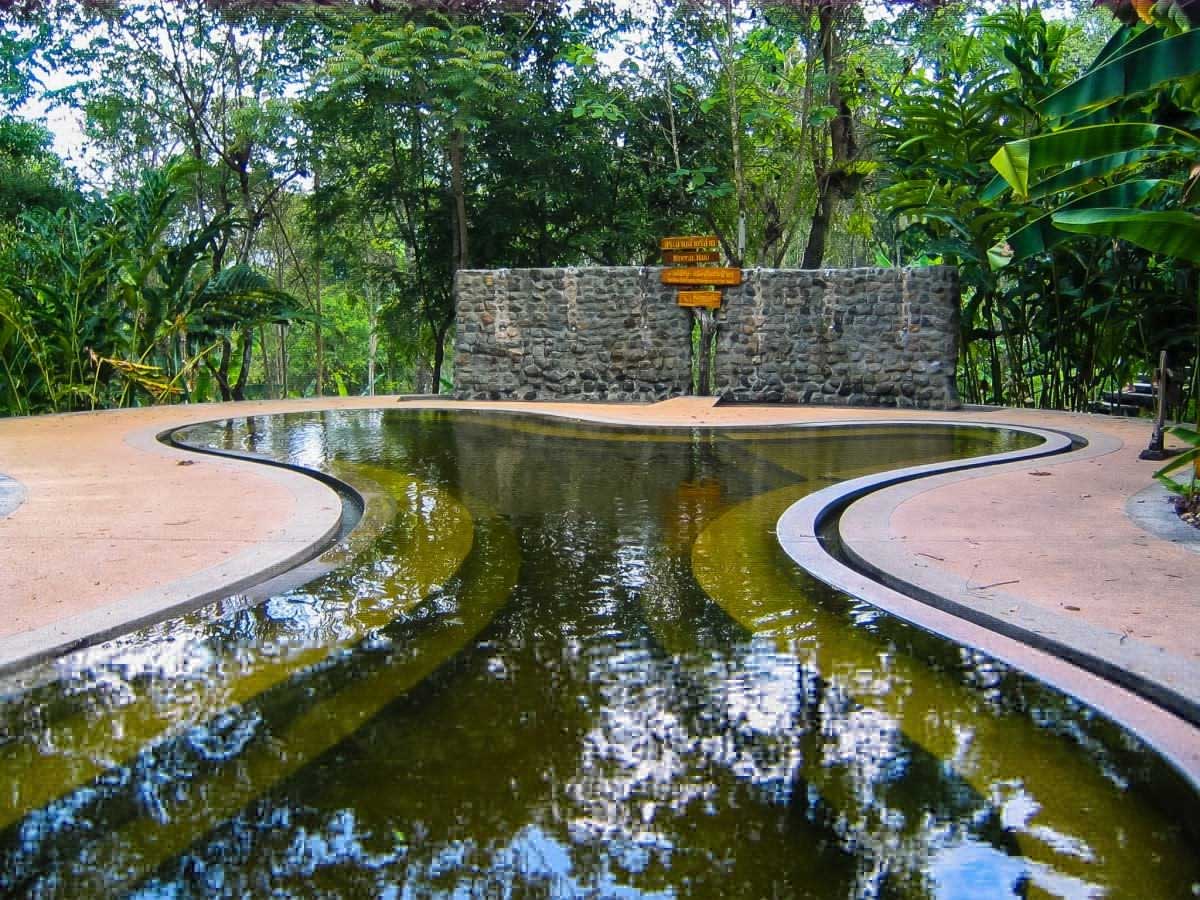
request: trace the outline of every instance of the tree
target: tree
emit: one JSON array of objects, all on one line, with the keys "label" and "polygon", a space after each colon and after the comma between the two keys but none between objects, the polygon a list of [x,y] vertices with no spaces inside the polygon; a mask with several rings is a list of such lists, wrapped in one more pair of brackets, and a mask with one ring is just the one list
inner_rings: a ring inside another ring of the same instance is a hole
[{"label": "tree", "polygon": [[137,189],[75,207],[27,214],[14,232],[14,245],[0,256],[0,359],[5,377],[5,405],[13,412],[59,411],[121,405],[188,395],[184,378],[218,346],[232,328],[293,316],[288,295],[272,289],[263,277],[247,266],[215,267],[214,260],[230,222],[221,219],[177,236],[174,227],[192,165],[181,164],[147,174]]},{"label": "tree", "polygon": [[0,223],[12,223],[23,212],[38,209],[53,210],[77,201],[78,191],[73,175],[67,170],[62,161],[51,149],[51,135],[44,126],[10,116],[0,118]]},{"label": "tree", "polygon": [[471,265],[468,168],[471,136],[480,126],[508,77],[499,54],[480,27],[433,13],[415,13],[402,19],[347,19],[337,34],[335,51],[326,68],[326,78],[315,99],[314,114],[340,118],[349,109],[377,142],[368,146],[382,162],[384,182],[374,197],[404,237],[412,257],[407,267],[410,304],[433,339],[432,390],[440,390],[445,341],[454,320],[453,272]]},{"label": "tree", "polygon": [[[65,22],[56,56],[76,80],[59,95],[85,112],[89,135],[103,148],[118,184],[133,185],[148,170],[181,153],[195,162],[190,180],[191,196],[183,212],[195,228],[223,219],[214,264],[249,265],[259,230],[269,216],[271,205],[303,172],[289,92],[310,64],[307,38],[297,31],[297,20],[286,16],[234,14],[204,0],[185,0],[170,4],[124,0],[80,9],[61,9]],[[253,352],[253,334],[239,327],[221,338],[220,360],[209,366],[225,399],[242,399]],[[240,365],[236,381],[231,374],[236,340]]]}]

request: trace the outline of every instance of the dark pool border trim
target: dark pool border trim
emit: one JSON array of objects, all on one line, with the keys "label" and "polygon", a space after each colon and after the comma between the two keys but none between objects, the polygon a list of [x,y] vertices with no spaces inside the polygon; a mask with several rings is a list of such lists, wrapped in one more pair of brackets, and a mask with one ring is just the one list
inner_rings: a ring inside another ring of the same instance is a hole
[{"label": "dark pool border trim", "polygon": [[1102,712],[1150,744],[1200,791],[1200,768],[1184,746],[1173,743],[1114,707],[1123,705],[1087,681],[1095,679],[1112,691],[1124,692],[1192,728],[1200,727],[1200,704],[1153,679],[1142,676],[1087,650],[1033,631],[917,585],[875,565],[837,537],[847,563],[836,558],[826,546],[821,533],[857,501],[885,489],[938,476],[970,477],[986,474],[978,471],[1067,453],[1072,459],[1090,455],[1087,448],[1073,451],[1073,444],[1081,438],[1068,432],[994,423],[963,423],[1044,435],[1048,443],[1032,448],[970,459],[924,465],[875,474],[832,485],[805,497],[790,506],[777,522],[776,533],[781,547],[793,561],[818,580],[918,627],[961,645],[984,652]]},{"label": "dark pool border trim", "polygon": [[224,450],[192,444],[178,438],[178,433],[189,429],[226,422],[243,421],[256,416],[242,415],[186,424],[165,429],[155,435],[155,440],[172,448],[189,452],[255,463],[282,469],[310,477],[330,487],[338,496],[342,504],[342,510],[338,534],[311,548],[309,557],[294,564],[300,565],[319,555],[355,528],[366,510],[366,501],[361,493],[350,484],[323,471],[245,451]]}]

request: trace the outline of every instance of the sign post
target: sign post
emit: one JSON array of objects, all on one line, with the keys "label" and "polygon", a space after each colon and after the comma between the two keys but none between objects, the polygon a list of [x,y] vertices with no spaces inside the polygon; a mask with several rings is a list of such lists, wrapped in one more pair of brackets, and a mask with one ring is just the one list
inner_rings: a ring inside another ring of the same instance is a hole
[{"label": "sign post", "polygon": [[663,284],[697,288],[677,291],[677,302],[680,307],[691,308],[700,330],[700,346],[697,361],[698,393],[703,396],[711,395],[709,363],[715,332],[714,311],[720,308],[722,295],[714,286],[736,286],[742,283],[741,269],[696,264],[717,263],[720,258],[718,237],[709,235],[664,237],[659,241],[664,263],[673,267],[662,270],[661,279]]}]

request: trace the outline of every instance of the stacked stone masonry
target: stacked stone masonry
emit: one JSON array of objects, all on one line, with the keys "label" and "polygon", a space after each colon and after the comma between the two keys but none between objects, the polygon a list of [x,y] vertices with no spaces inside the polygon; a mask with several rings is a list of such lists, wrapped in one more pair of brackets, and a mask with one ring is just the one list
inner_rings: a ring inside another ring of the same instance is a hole
[{"label": "stacked stone masonry", "polygon": [[[793,270],[747,269],[740,287],[725,288],[722,308],[718,311],[711,393],[731,401],[894,406],[951,409],[960,406],[954,382],[959,336],[957,271],[950,266],[904,269]],[[467,399],[654,401],[692,393],[692,311],[676,306],[675,289],[661,285],[659,268],[608,267],[604,268],[459,271],[457,280],[456,397]]]}]

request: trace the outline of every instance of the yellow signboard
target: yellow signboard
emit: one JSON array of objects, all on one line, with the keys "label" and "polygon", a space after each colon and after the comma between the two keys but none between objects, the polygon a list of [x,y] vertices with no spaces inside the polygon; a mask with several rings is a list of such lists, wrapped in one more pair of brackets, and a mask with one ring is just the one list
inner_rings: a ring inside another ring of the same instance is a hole
[{"label": "yellow signboard", "polygon": [[678,306],[685,307],[695,307],[717,309],[721,304],[721,291],[678,291]]},{"label": "yellow signboard", "polygon": [[687,264],[717,262],[720,260],[720,253],[716,251],[700,251],[696,252],[678,251],[663,251],[663,262],[670,264]]},{"label": "yellow signboard", "polygon": [[664,285],[740,285],[742,278],[741,269],[735,268],[705,267],[696,268],[667,268],[662,271],[661,280]]},{"label": "yellow signboard", "polygon": [[677,237],[665,237],[660,240],[660,250],[695,250],[716,249],[719,245],[718,238],[714,236],[679,236]]}]

